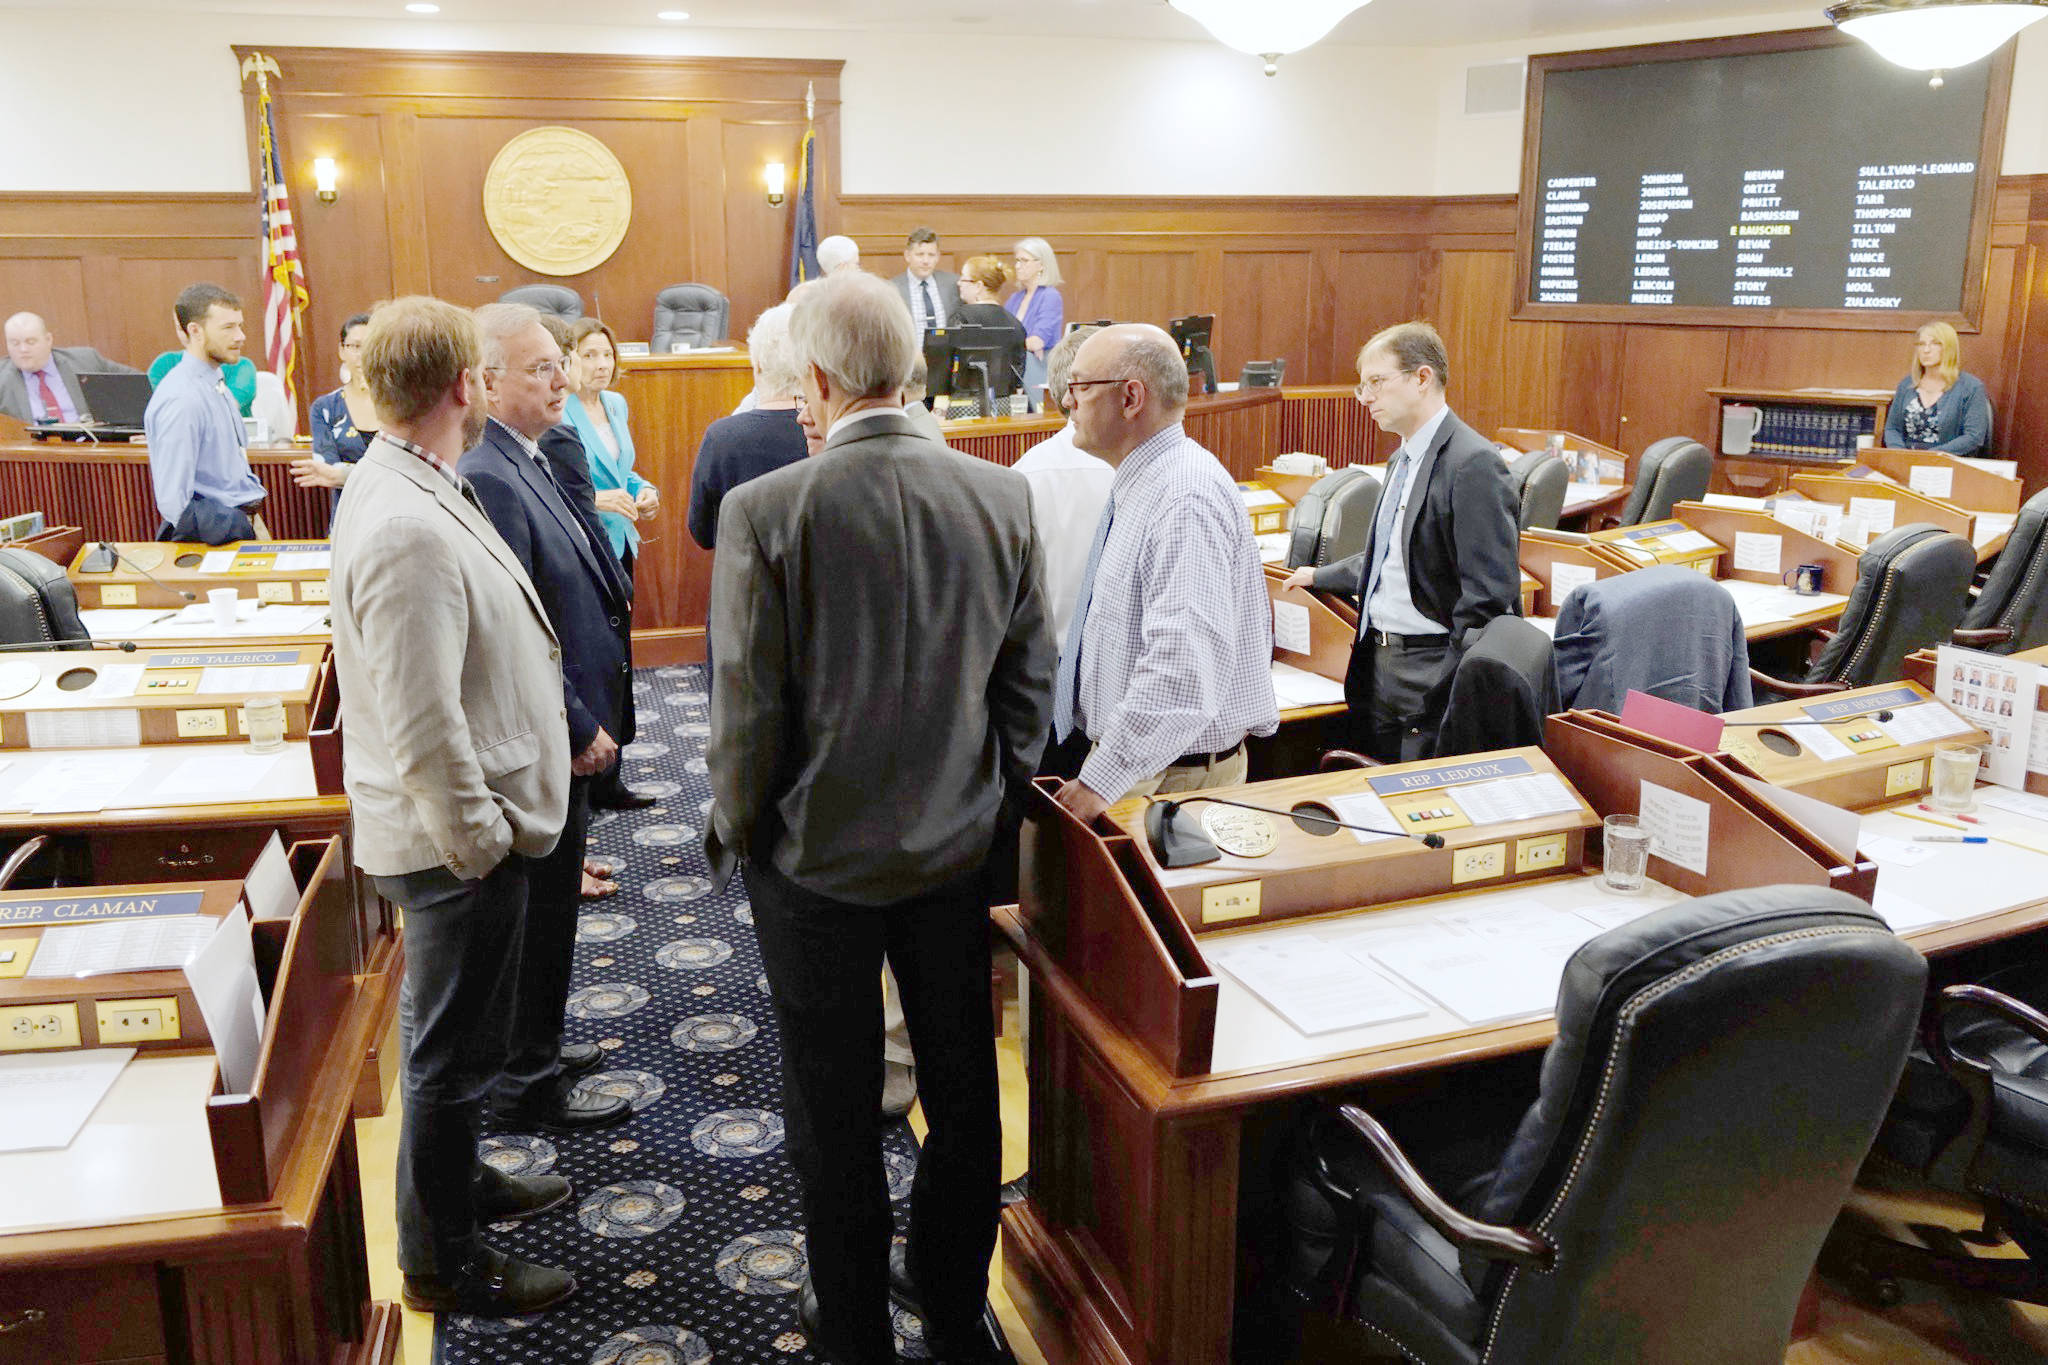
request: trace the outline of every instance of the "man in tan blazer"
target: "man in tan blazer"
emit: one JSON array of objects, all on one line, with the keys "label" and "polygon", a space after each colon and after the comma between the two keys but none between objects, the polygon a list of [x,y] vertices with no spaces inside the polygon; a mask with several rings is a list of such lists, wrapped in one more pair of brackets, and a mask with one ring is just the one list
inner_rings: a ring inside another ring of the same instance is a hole
[{"label": "man in tan blazer", "polygon": [[959,456],[916,432],[899,403],[917,345],[909,318],[886,281],[851,272],[819,281],[796,303],[791,325],[808,410],[827,434],[822,452],[733,489],[719,511],[710,621],[715,657],[708,762],[714,800],[706,847],[721,881],[740,855],[784,1051],[784,1088],[791,1156],[801,1177],[811,1280],[797,1308],[816,1349],[840,1365],[891,1363],[889,1214],[877,1117],[884,1081],[880,966],[893,965],[908,1013],[928,1131],[912,1196],[907,1258],[892,1287],[920,1313],[934,1357],[961,1363],[1008,1358],[983,1327],[987,1268],[996,1238],[999,1130],[988,978],[990,953],[985,863],[1006,796],[1029,783],[1048,730],[1054,657],[1027,485],[1007,469]]},{"label": "man in tan blazer", "polygon": [[330,588],[334,655],[344,701],[344,779],[352,810],[355,858],[383,895],[406,910],[406,964],[401,996],[403,1115],[397,1176],[399,1255],[408,1306],[501,1317],[541,1311],[574,1291],[569,1273],[511,1258],[479,1240],[479,1225],[533,1214],[569,1199],[569,1182],[557,1176],[506,1177],[476,1159],[482,1104],[507,1057],[528,894],[524,859],[549,853],[564,827],[570,764],[559,645],[532,585],[453,467],[485,423],[479,340],[469,313],[439,300],[414,296],[379,309],[360,360],[384,426],[353,473],[333,525]]}]

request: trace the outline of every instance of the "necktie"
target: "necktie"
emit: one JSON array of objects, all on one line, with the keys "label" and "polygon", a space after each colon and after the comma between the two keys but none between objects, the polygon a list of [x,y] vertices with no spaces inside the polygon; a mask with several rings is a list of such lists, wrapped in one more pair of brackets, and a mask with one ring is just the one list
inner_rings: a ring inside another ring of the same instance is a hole
[{"label": "necktie", "polygon": [[1113,518],[1114,502],[1105,505],[1084,569],[1077,593],[1075,611],[1070,623],[1056,676],[1053,717],[1055,740],[1062,743],[1075,729],[1079,664],[1084,630],[1097,570]]},{"label": "necktie", "polygon": [[1370,602],[1377,587],[1383,566],[1396,530],[1397,514],[1412,460],[1405,448],[1396,457],[1376,512],[1372,551],[1364,592],[1360,602],[1361,627],[1366,626]]},{"label": "necktie", "polygon": [[44,420],[54,422],[61,421],[63,417],[63,409],[44,372],[38,371],[35,376],[40,398],[44,411]]},{"label": "necktie", "polygon": [[924,325],[926,332],[935,329],[939,324],[937,317],[935,297],[930,279],[926,278],[921,284],[924,303],[925,320]]}]

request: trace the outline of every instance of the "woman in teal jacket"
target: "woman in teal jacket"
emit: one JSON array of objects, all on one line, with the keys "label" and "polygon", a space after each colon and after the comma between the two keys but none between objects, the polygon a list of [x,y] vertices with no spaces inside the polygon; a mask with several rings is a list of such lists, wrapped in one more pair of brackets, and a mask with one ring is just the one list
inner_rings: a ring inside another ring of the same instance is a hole
[{"label": "woman in teal jacket", "polygon": [[633,471],[635,452],[624,398],[608,388],[616,369],[616,348],[608,326],[596,318],[583,318],[573,326],[576,391],[565,400],[564,415],[581,440],[587,454],[598,507],[611,548],[631,580],[635,551],[641,538],[635,523],[657,516],[660,504],[657,488]]}]

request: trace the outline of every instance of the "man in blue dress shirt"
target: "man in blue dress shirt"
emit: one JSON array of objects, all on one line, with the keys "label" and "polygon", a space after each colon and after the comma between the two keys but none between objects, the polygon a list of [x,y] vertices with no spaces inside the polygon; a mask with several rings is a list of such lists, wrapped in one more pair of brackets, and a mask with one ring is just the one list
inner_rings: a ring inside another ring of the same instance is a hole
[{"label": "man in blue dress shirt", "polygon": [[219,285],[198,282],[181,291],[174,306],[175,321],[185,342],[185,356],[159,382],[146,411],[144,423],[156,503],[163,520],[158,540],[222,544],[258,537],[253,518],[266,493],[248,466],[241,412],[222,379],[222,368],[239,360],[245,337],[240,299]]}]

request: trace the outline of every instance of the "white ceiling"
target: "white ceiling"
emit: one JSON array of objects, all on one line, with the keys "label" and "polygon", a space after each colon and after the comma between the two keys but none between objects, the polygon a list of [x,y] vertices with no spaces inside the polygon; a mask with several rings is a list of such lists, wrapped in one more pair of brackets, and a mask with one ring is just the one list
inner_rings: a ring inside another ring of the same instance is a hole
[{"label": "white ceiling", "polygon": [[[675,32],[695,27],[913,32],[933,28],[1031,36],[1033,55],[1056,56],[1059,44],[1087,37],[1203,39],[1201,27],[1158,0],[813,0],[440,0],[440,14],[423,18],[405,14],[402,0],[0,0],[0,9],[235,14],[473,26],[492,23],[561,25],[573,9],[578,29],[636,27]],[[1450,46],[1532,39],[1677,22],[1693,23],[1785,12],[1787,0],[1449,0],[1374,0],[1338,26],[1329,41],[1386,46]],[[665,8],[689,11],[688,24],[662,23],[654,15]],[[1822,0],[1814,0],[1814,22],[1823,23]]]}]

